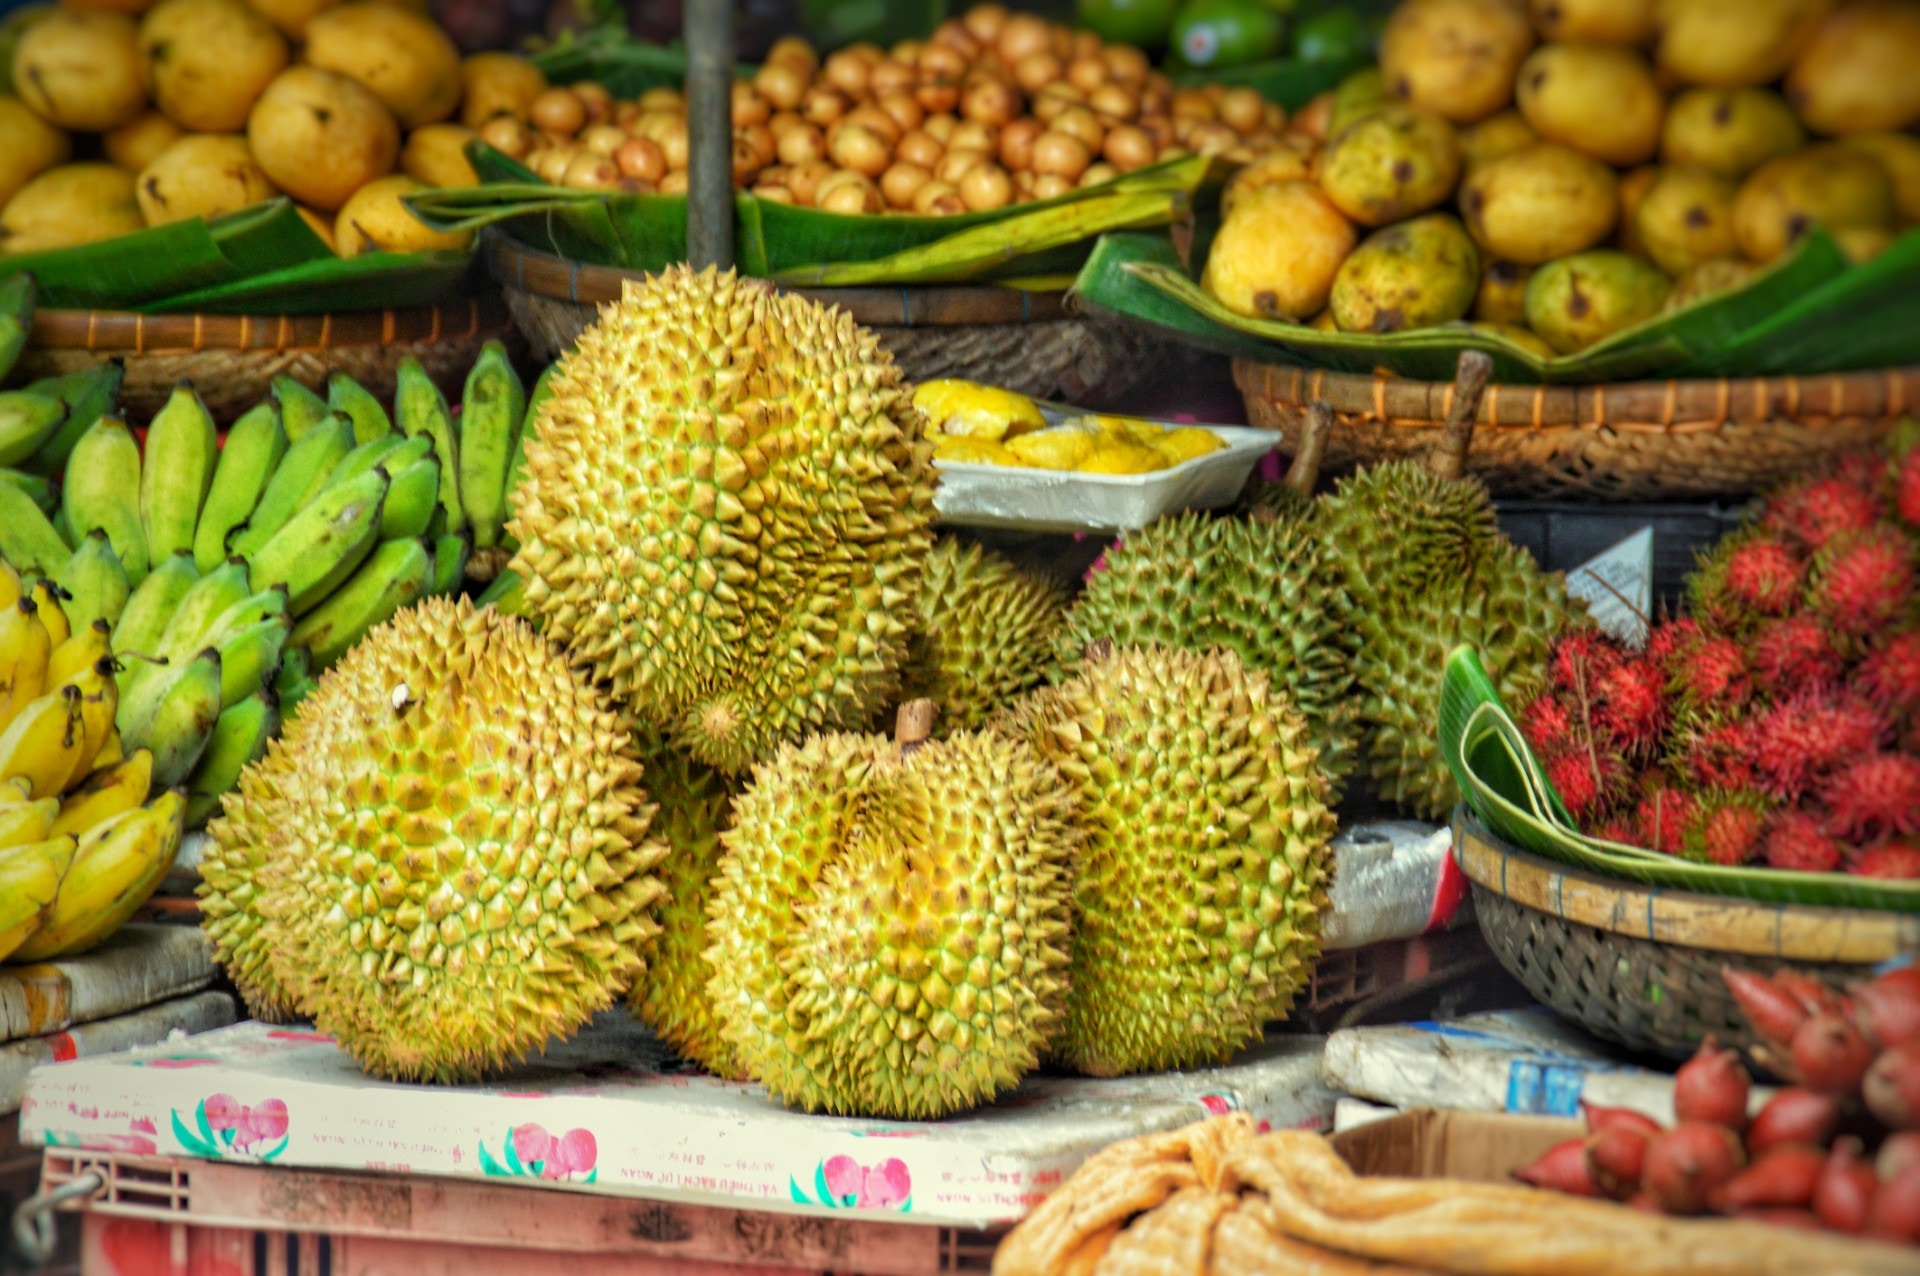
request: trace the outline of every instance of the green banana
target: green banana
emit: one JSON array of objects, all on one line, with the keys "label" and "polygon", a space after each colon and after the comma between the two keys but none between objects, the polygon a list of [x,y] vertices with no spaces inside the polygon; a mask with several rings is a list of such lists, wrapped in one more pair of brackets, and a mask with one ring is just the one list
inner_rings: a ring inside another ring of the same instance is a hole
[{"label": "green banana", "polygon": [[191,385],[178,385],[148,427],[140,492],[140,508],[151,558],[195,546],[197,524],[215,474],[220,449],[216,425]]},{"label": "green banana", "polygon": [[58,489],[50,479],[19,469],[0,468],[0,486],[9,487],[26,495],[44,516],[51,518],[59,511]]},{"label": "green banana", "polygon": [[227,642],[245,630],[263,621],[275,618],[285,618],[292,625],[284,586],[274,586],[245,597],[214,618],[189,646],[192,651],[207,646],[225,648]]},{"label": "green banana", "polygon": [[[191,554],[174,554],[153,568],[145,580],[134,586],[115,626],[112,637],[113,650],[123,657],[135,656],[156,657],[167,626],[183,599],[201,577]],[[147,662],[128,665],[121,678],[123,698],[128,677]]]},{"label": "green banana", "polygon": [[272,378],[271,393],[279,408],[284,428],[290,441],[297,442],[314,426],[329,415],[330,409],[326,401],[291,376],[284,374]]},{"label": "green banana", "polygon": [[80,633],[96,620],[105,620],[110,624],[118,621],[130,597],[131,585],[103,529],[96,529],[87,535],[65,563],[53,573],[53,580],[71,596],[63,606],[73,630]]},{"label": "green banana", "polygon": [[410,447],[419,442],[431,447],[431,440],[412,440],[396,432],[358,445],[341,460],[328,477],[328,486],[333,486],[382,466],[393,472],[397,467],[390,459],[403,447]]},{"label": "green banana", "polygon": [[279,731],[280,717],[272,690],[264,688],[221,711],[206,748],[187,780],[186,826],[197,828],[218,812],[223,795],[237,784],[242,770],[265,753],[268,741]]},{"label": "green banana", "polygon": [[[209,645],[208,633],[229,610],[249,599],[246,564],[241,560],[231,559],[216,570],[197,579],[183,594],[148,653],[159,663],[138,662],[121,672],[117,720],[124,742],[133,739],[138,723],[152,711],[154,705],[165,695],[193,654]],[[128,743],[129,751],[141,745]]]},{"label": "green banana", "polygon": [[102,822],[82,835],[61,883],[59,894],[43,925],[15,952],[15,960],[38,961],[87,951],[115,932],[146,902],[172,866],[184,829],[185,797],[169,792],[151,803]]},{"label": "green banana", "polygon": [[35,304],[35,285],[32,277],[24,273],[15,273],[0,283],[0,380],[4,378],[12,369],[24,347],[32,327]]},{"label": "green banana", "polygon": [[325,669],[375,627],[427,592],[433,581],[434,558],[425,543],[419,539],[385,540],[353,575],[318,606],[301,618],[293,631],[288,643],[309,653],[311,665]]},{"label": "green banana", "polygon": [[246,524],[289,446],[275,405],[265,401],[241,416],[230,428],[201,513],[194,540],[194,560],[202,572],[211,570],[227,558],[227,540],[236,529]]},{"label": "green banana", "polygon": [[56,395],[66,407],[66,419],[22,467],[33,473],[52,479],[64,473],[78,440],[98,421],[112,411],[124,374],[123,364],[116,359],[79,372],[43,379],[28,385],[27,390]]},{"label": "green banana", "polygon": [[203,753],[221,710],[221,656],[211,647],[194,657],[155,701],[150,712],[129,731],[122,730],[124,748],[150,748],[154,757],[153,787],[169,789],[184,780]]},{"label": "green banana", "polygon": [[332,411],[345,415],[352,420],[357,440],[364,443],[393,432],[393,425],[385,409],[373,394],[344,372],[334,372],[328,381],[328,404]]},{"label": "green banana", "polygon": [[256,589],[277,584],[286,585],[290,609],[295,616],[303,615],[348,577],[373,548],[378,536],[388,476],[379,468],[325,491],[249,559],[250,578]]},{"label": "green banana", "polygon": [[470,535],[463,533],[443,534],[433,539],[434,570],[430,591],[434,596],[455,592],[461,583],[472,548]]},{"label": "green banana", "polygon": [[424,535],[438,508],[437,499],[441,476],[441,468],[436,458],[428,454],[400,468],[389,470],[392,475],[383,509],[380,536],[383,540],[410,539]]},{"label": "green banana", "polygon": [[277,700],[283,721],[292,716],[301,697],[315,685],[314,668],[310,653],[303,645],[298,645],[290,638],[288,645],[283,649],[281,664],[275,676],[272,689]]},{"label": "green banana", "polygon": [[525,579],[518,574],[510,570],[502,570],[474,602],[476,607],[494,606],[504,614],[528,617],[529,613],[525,603]]},{"label": "green banana", "polygon": [[66,417],[66,408],[57,397],[25,390],[0,392],[0,465],[15,466],[28,459],[54,432]]},{"label": "green banana", "polygon": [[500,342],[488,340],[465,383],[459,436],[458,485],[462,506],[472,528],[475,548],[486,549],[498,544],[507,512],[507,481],[526,408],[526,393]]},{"label": "green banana", "polygon": [[268,683],[277,668],[291,625],[289,618],[283,614],[260,621],[221,643],[221,703],[224,711],[250,696]]},{"label": "green banana", "polygon": [[229,538],[229,553],[250,556],[264,545],[304,507],[324,489],[332,470],[354,449],[352,427],[343,417],[331,417],[315,425],[291,444],[275,470],[247,523]]},{"label": "green banana", "polygon": [[136,584],[146,576],[150,562],[145,530],[140,517],[141,463],[139,447],[127,426],[116,418],[103,417],[80,439],[72,454],[63,482],[63,506],[71,535],[81,538],[97,527],[105,529],[130,581]]},{"label": "green banana", "polygon": [[428,376],[416,356],[402,358],[397,374],[395,418],[400,430],[410,437],[421,434],[428,434],[434,440],[434,450],[443,465],[438,499],[447,516],[447,531],[457,531],[465,529],[466,520],[460,496],[458,478],[460,470],[458,442],[453,430],[450,410],[440,390]]},{"label": "green banana", "polygon": [[8,484],[0,484],[0,556],[18,570],[49,573],[65,562],[72,551],[26,491]]}]

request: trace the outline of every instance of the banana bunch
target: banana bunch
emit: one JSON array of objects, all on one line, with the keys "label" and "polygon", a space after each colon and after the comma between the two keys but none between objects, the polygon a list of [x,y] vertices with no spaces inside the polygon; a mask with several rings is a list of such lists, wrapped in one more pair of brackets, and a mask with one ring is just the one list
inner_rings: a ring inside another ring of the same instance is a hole
[{"label": "banana bunch", "polygon": [[114,723],[119,697],[108,626],[101,620],[78,632],[70,631],[57,586],[44,578],[26,578],[0,563],[0,959],[40,960],[87,950],[119,928],[149,897],[171,866],[184,829],[187,798],[171,791],[148,803],[154,769],[149,751],[126,752]]},{"label": "banana bunch", "polygon": [[[0,527],[9,523],[13,511],[28,503],[45,515],[54,511],[54,488],[49,479],[60,471],[80,434],[111,407],[120,387],[121,369],[117,363],[101,365],[82,373],[46,379],[20,389],[0,392],[0,468],[0,504]],[[23,350],[33,324],[34,290],[30,277],[20,273],[0,280],[0,381],[4,381]]]},{"label": "banana bunch", "polygon": [[372,628],[418,597],[459,587],[476,544],[499,550],[525,406],[525,393],[502,347],[490,342],[468,377],[461,412],[455,413],[415,359],[403,362],[392,416],[373,394],[341,373],[331,378],[325,399],[289,377],[275,381],[273,396],[234,422],[222,447],[214,422],[190,386],[178,386],[146,431],[144,448],[124,421],[100,417],[73,444],[53,515],[25,501],[0,520],[0,557],[57,585],[77,627],[105,620],[122,663],[116,723],[126,749],[150,752],[156,787],[186,787],[188,826],[201,824],[327,667]]}]

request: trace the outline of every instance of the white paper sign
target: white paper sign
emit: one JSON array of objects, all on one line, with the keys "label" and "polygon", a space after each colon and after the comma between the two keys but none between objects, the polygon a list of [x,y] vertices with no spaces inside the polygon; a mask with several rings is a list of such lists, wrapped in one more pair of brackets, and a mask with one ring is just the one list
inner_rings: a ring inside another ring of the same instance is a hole
[{"label": "white paper sign", "polygon": [[1588,602],[1593,619],[1602,629],[1636,648],[1645,646],[1652,606],[1653,530],[1649,525],[1566,575],[1569,594]]}]

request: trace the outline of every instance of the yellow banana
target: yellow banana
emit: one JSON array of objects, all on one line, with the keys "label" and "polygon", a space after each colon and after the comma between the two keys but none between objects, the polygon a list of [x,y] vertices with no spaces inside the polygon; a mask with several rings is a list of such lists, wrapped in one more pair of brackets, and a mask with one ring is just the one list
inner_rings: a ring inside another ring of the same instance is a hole
[{"label": "yellow banana", "polygon": [[146,800],[151,783],[152,755],[148,750],[140,750],[114,765],[97,768],[77,787],[65,796],[47,835],[71,834],[76,837],[109,820],[141,806]]},{"label": "yellow banana", "polygon": [[0,782],[0,810],[31,801],[31,784],[25,777],[11,777]]},{"label": "yellow banana", "polygon": [[152,804],[99,824],[82,837],[49,914],[40,926],[15,952],[15,960],[39,960],[86,951],[113,933],[150,897],[172,864],[183,831],[185,799],[178,791],[164,794]]},{"label": "yellow banana", "polygon": [[116,728],[110,730],[104,743],[93,759],[92,764],[96,770],[115,765],[125,760],[126,756],[121,736]]},{"label": "yellow banana", "polygon": [[25,846],[0,850],[0,960],[5,960],[40,929],[56,900],[63,876],[70,863],[77,844],[72,837],[61,837]]},{"label": "yellow banana", "polygon": [[45,679],[46,688],[57,688],[89,670],[101,660],[111,655],[111,626],[103,620],[94,621],[87,629],[73,634],[51,653],[47,665]]},{"label": "yellow banana", "polygon": [[60,599],[60,590],[50,579],[43,576],[33,582],[30,594],[38,609],[37,615],[49,638],[49,650],[59,648],[71,635],[70,626]]},{"label": "yellow banana", "polygon": [[91,668],[82,671],[61,685],[61,690],[71,689],[78,693],[83,739],[80,755],[60,786],[61,793],[79,781],[96,766],[95,759],[109,735],[115,731],[114,721],[118,700],[112,657],[102,656]]},{"label": "yellow banana", "polygon": [[30,598],[22,597],[0,611],[0,728],[4,728],[27,705],[41,695],[50,652],[47,633],[37,618],[37,608]]},{"label": "yellow banana", "polygon": [[0,735],[0,776],[25,776],[30,782],[33,799],[57,795],[82,754],[86,739],[78,692],[70,688],[43,695],[24,708]]},{"label": "yellow banana", "polygon": [[0,850],[31,844],[53,836],[53,826],[60,809],[59,799],[46,798],[0,808]]},{"label": "yellow banana", "polygon": [[0,607],[10,607],[23,595],[23,585],[19,573],[6,559],[0,558]]}]

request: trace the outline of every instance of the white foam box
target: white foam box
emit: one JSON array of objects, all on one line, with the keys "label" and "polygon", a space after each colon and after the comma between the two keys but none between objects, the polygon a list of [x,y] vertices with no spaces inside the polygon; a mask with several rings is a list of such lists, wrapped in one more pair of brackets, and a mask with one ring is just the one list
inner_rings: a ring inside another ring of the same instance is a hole
[{"label": "white foam box", "polygon": [[53,1066],[113,1054],[138,1046],[164,1041],[173,1033],[191,1034],[225,1027],[236,1022],[235,999],[222,992],[204,991],[52,1032],[0,1044],[0,1115],[22,1109],[33,1077]]},{"label": "white foam box", "polygon": [[587,1032],[487,1085],[440,1087],[388,1083],[369,1078],[325,1035],[249,1022],[166,1045],[39,1070],[31,1078],[21,1116],[21,1138],[35,1145],[258,1164],[464,1177],[747,1209],[838,1214],[963,1227],[991,1227],[1021,1218],[1090,1155],[1115,1140],[1189,1123],[1211,1112],[1243,1110],[1276,1127],[1329,1128],[1337,1095],[1322,1082],[1321,1036],[1274,1036],[1227,1067],[1108,1080],[1038,1074],[991,1106],[943,1121],[913,1122],[838,1118],[789,1112],[757,1085],[727,1082],[674,1066],[670,1053],[622,1011],[602,1016]]}]

